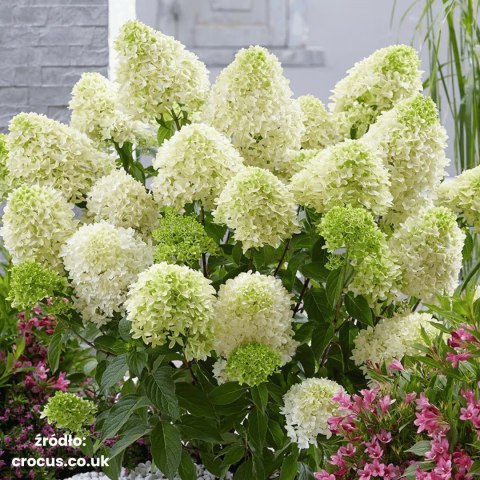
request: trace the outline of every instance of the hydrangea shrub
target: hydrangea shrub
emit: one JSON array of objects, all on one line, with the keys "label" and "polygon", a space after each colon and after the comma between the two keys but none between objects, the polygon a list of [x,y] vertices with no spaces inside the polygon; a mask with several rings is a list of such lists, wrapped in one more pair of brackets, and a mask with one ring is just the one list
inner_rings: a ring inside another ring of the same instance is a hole
[{"label": "hydrangea shrub", "polygon": [[[469,267],[473,229],[480,225],[477,173],[474,169],[443,185],[446,135],[432,100],[422,96],[418,56],[413,48],[400,45],[379,50],[353,67],[335,87],[329,108],[310,95],[295,100],[276,56],[258,45],[240,51],[210,88],[206,67],[178,41],[134,20],[123,25],[115,44],[120,61],[113,81],[86,72],[72,90],[72,121],[68,126],[35,114],[19,114],[11,121],[9,134],[0,138],[0,194],[7,197],[1,233],[12,262],[4,278],[12,278],[5,301],[14,311],[35,309],[56,318],[47,357],[54,371],[71,335],[94,357],[89,401],[72,389],[52,396],[42,412],[54,427],[80,433],[92,423],[84,454],[92,456],[103,453],[112,460],[105,472],[112,480],[118,477],[125,454],[140,440],[150,452],[151,459],[167,478],[195,479],[194,463],[200,463],[221,479],[230,470],[236,479],[311,479],[390,478],[448,478],[429,475],[453,461],[455,478],[471,478],[477,455],[471,447],[478,424],[478,392],[470,377],[478,371],[476,325],[459,326],[458,315],[480,317],[480,303],[472,301],[471,285],[478,267]],[[451,404],[461,408],[466,427],[422,434],[423,450],[415,444],[414,426],[423,427],[426,411],[449,413],[431,391],[432,371],[441,378],[438,388],[448,386]],[[454,291],[469,307],[446,305]],[[437,454],[448,440],[449,454]],[[422,388],[433,394],[428,399],[420,396]],[[463,386],[460,373],[470,375]],[[402,434],[396,422],[407,424]]]}]

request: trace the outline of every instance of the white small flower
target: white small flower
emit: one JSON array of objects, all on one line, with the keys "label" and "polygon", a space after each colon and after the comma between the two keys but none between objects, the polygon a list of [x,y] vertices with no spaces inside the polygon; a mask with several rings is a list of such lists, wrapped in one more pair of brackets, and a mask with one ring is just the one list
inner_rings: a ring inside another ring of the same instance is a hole
[{"label": "white small flower", "polygon": [[317,437],[320,433],[328,438],[331,436],[327,421],[330,417],[336,414],[337,410],[337,404],[331,399],[335,394],[344,391],[343,387],[335,382],[325,378],[309,378],[299,384],[293,385],[283,397],[284,405],[281,412],[285,417],[287,434],[292,441],[298,444],[299,448],[306,449],[311,445],[316,445],[317,441]]}]

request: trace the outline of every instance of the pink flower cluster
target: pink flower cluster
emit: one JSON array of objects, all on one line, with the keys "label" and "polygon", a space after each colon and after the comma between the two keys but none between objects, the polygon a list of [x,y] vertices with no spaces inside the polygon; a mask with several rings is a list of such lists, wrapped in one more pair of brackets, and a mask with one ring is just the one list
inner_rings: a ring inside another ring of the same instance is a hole
[{"label": "pink flower cluster", "polygon": [[[352,471],[356,471],[358,480],[369,480],[375,478],[382,478],[386,480],[400,479],[404,469],[388,461],[390,444],[395,440],[391,432],[396,430],[392,427],[396,420],[396,416],[391,414],[391,406],[396,402],[388,395],[382,395],[378,386],[368,390],[361,390],[359,395],[348,395],[342,392],[339,393],[332,398],[338,403],[341,415],[331,417],[328,422],[331,432],[342,436],[348,443],[331,456],[329,463],[335,467],[334,472],[320,471],[315,474],[316,480],[332,480],[348,478]],[[415,396],[411,396],[404,400],[402,407],[406,409]]]},{"label": "pink flower cluster", "polygon": [[414,424],[418,427],[417,433],[425,432],[431,439],[430,450],[426,452],[425,459],[435,464],[429,471],[425,471],[418,465],[416,469],[416,480],[470,480],[474,477],[467,475],[473,463],[471,457],[463,450],[455,451],[452,455],[449,442],[446,436],[450,428],[449,424],[443,419],[439,409],[430,402],[422,392],[419,398],[416,402],[417,406],[416,418]]},{"label": "pink flower cluster", "polygon": [[[10,465],[11,459],[15,457],[34,457],[38,456],[49,457],[61,456],[67,454],[72,455],[74,451],[66,447],[57,446],[53,447],[41,447],[36,445],[35,436],[39,434],[45,437],[50,437],[55,433],[53,429],[45,420],[40,418],[41,411],[48,398],[57,390],[65,391],[70,383],[65,372],[61,372],[57,375],[51,375],[47,363],[47,349],[38,339],[35,333],[43,332],[49,335],[54,332],[56,322],[54,318],[37,316],[27,319],[24,314],[19,314],[18,331],[25,339],[25,350],[14,366],[13,379],[13,385],[4,400],[0,401],[0,421],[2,425],[2,431],[5,435],[0,442],[0,479],[45,478],[45,472],[19,467],[12,469]],[[0,360],[4,358],[4,353],[0,351]],[[35,315],[41,313],[34,310]]]},{"label": "pink flower cluster", "polygon": [[[467,404],[465,408],[461,408],[460,413],[460,419],[464,421],[470,422],[472,426],[475,430],[478,439],[480,439],[480,399],[477,399],[473,390],[462,390],[461,393],[462,397],[466,400]],[[480,390],[480,381],[477,385]]]},{"label": "pink flower cluster", "polygon": [[473,335],[474,329],[471,325],[462,324],[461,327],[451,332],[450,337],[447,342],[450,347],[454,349],[454,352],[448,352],[447,356],[447,360],[451,363],[454,368],[457,368],[460,362],[468,360],[472,357],[472,353],[469,351],[472,347],[476,349],[480,349],[480,341]]}]

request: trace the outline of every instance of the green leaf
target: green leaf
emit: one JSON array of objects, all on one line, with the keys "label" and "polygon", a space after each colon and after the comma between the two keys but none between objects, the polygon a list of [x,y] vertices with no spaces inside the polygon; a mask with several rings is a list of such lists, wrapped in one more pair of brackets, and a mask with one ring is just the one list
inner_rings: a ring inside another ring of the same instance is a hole
[{"label": "green leaf", "polygon": [[306,294],[304,298],[304,306],[310,320],[318,321],[322,321],[327,316],[333,312],[328,302],[325,291],[324,289],[316,288],[311,288]]},{"label": "green leaf", "polygon": [[194,415],[201,417],[216,418],[214,407],[201,388],[196,387],[190,384],[181,382],[183,383],[176,383],[175,387],[177,399],[180,406]]},{"label": "green leaf", "polygon": [[141,376],[142,372],[146,365],[148,359],[148,355],[146,351],[133,351],[128,354],[128,366],[130,371],[134,376],[139,377]]},{"label": "green leaf", "polygon": [[265,443],[266,434],[268,425],[268,418],[265,413],[262,412],[257,409],[252,410],[248,417],[248,427],[249,443],[255,446],[255,448],[261,451]]},{"label": "green leaf", "polygon": [[104,350],[111,353],[116,354],[121,354],[126,352],[126,344],[122,340],[109,335],[103,335],[98,337],[94,340],[94,344],[97,350]]},{"label": "green leaf", "polygon": [[186,439],[196,439],[211,443],[220,443],[223,439],[218,430],[218,427],[216,423],[212,423],[204,418],[198,417],[191,415],[185,415],[181,417],[181,422],[178,426],[182,433],[182,436]]},{"label": "green leaf", "polygon": [[298,451],[284,458],[279,479],[280,480],[294,480],[296,476],[297,472]]},{"label": "green leaf", "polygon": [[315,358],[319,361],[325,350],[329,344],[335,337],[335,333],[333,324],[321,324],[313,331],[312,335],[311,348],[314,353]]},{"label": "green leaf", "polygon": [[48,348],[48,363],[53,374],[58,368],[59,362],[63,344],[63,337],[62,333],[54,333],[51,338]]},{"label": "green leaf", "polygon": [[121,355],[113,358],[108,364],[102,376],[100,385],[103,392],[114,386],[116,384],[123,379],[128,369],[127,362],[127,357],[126,353]]},{"label": "green leaf", "polygon": [[316,261],[318,262],[313,262],[303,265],[300,269],[301,273],[307,278],[309,278],[321,283],[325,282],[328,278],[329,270],[325,268],[324,263]]},{"label": "green leaf", "polygon": [[256,406],[260,411],[264,412],[267,405],[268,399],[268,390],[266,384],[260,384],[251,388],[252,398]]},{"label": "green leaf", "polygon": [[[111,480],[118,480],[121,472],[124,454],[124,450],[114,457],[109,459],[108,466],[103,467],[102,470]],[[109,453],[106,448],[102,448],[100,451],[105,457],[109,457]]]},{"label": "green leaf", "polygon": [[142,386],[147,396],[161,412],[175,419],[178,419],[180,415],[178,402],[175,390],[175,386],[172,375],[173,375],[174,371],[171,367],[163,366],[158,368],[149,375],[145,376],[142,382]]},{"label": "green leaf", "polygon": [[157,132],[157,136],[158,146],[161,146],[165,140],[167,140],[171,138],[175,132],[174,122],[172,121],[164,121],[159,127]]},{"label": "green leaf", "polygon": [[222,463],[225,468],[228,468],[230,465],[238,463],[245,455],[246,451],[245,450],[245,446],[242,444],[233,444],[224,448],[219,454],[224,455],[223,461]]},{"label": "green leaf", "polygon": [[295,359],[301,364],[306,375],[309,377],[314,376],[316,368],[316,363],[315,356],[311,347],[307,344],[303,344],[298,347],[295,355]]},{"label": "green leaf", "polygon": [[326,295],[329,305],[334,309],[342,292],[344,279],[343,271],[343,267],[340,269],[334,270],[329,273],[326,283]]},{"label": "green leaf", "polygon": [[372,313],[367,301],[362,295],[355,296],[349,292],[345,297],[345,304],[347,312],[350,316],[364,324],[369,326],[373,326],[373,322]]},{"label": "green leaf", "polygon": [[409,449],[404,452],[408,452],[416,454],[414,455],[420,456],[424,456],[427,452],[431,450],[431,442],[427,440],[421,440],[423,441],[419,441]]},{"label": "green leaf", "polygon": [[214,388],[210,393],[209,396],[213,404],[218,405],[227,405],[234,402],[242,396],[246,391],[246,387],[241,386],[236,382],[228,382]]},{"label": "green leaf", "polygon": [[179,467],[179,473],[182,480],[197,480],[197,475],[195,466],[191,457],[187,451],[183,449],[181,456],[181,461]]},{"label": "green leaf", "polygon": [[111,459],[122,452],[130,445],[140,438],[146,435],[150,430],[147,424],[138,423],[132,426],[122,437],[121,439],[116,442],[110,450],[109,455]]},{"label": "green leaf", "polygon": [[176,427],[167,422],[162,421],[153,429],[151,436],[151,451],[154,462],[160,470],[169,480],[173,480],[179,468],[182,455],[182,447],[180,434]]},{"label": "green leaf", "polygon": [[148,401],[143,397],[131,394],[121,398],[120,400],[111,407],[105,420],[102,429],[102,440],[114,437],[117,433],[129,419],[135,410],[144,407],[148,405]]},{"label": "green leaf", "polygon": [[121,318],[118,324],[118,332],[120,336],[123,340],[127,342],[131,340],[131,323],[130,321],[123,317],[124,318]]},{"label": "green leaf", "polygon": [[253,467],[253,463],[251,459],[250,459],[243,463],[242,463],[236,471],[234,475],[233,480],[251,480],[255,478],[254,476]]}]

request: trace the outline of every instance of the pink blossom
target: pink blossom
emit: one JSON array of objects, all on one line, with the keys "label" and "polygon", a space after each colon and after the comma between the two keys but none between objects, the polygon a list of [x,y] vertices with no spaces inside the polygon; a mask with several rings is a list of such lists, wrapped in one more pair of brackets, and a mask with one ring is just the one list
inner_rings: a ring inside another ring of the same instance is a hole
[{"label": "pink blossom", "polygon": [[465,352],[460,353],[456,354],[451,353],[453,352],[448,352],[447,355],[447,361],[451,362],[454,368],[458,368],[458,366],[461,361],[465,361],[472,357],[471,353]]},{"label": "pink blossom", "polygon": [[63,391],[66,391],[68,386],[71,382],[65,378],[66,374],[65,372],[60,372],[58,378],[55,383],[54,386],[55,389]]},{"label": "pink blossom", "polygon": [[335,475],[329,473],[323,470],[324,471],[316,472],[314,475],[315,479],[318,480],[336,480],[336,479]]},{"label": "pink blossom", "polygon": [[393,370],[402,371],[404,370],[404,368],[400,361],[396,359],[394,359],[388,366],[387,368],[390,370],[395,371]]},{"label": "pink blossom", "polygon": [[392,405],[395,401],[395,399],[391,399],[389,395],[385,395],[385,396],[381,398],[378,402],[378,406],[380,407],[382,413],[385,414],[388,410],[391,404]]},{"label": "pink blossom", "polygon": [[375,436],[381,442],[385,444],[389,443],[392,439],[392,435],[391,433],[384,430],[381,430],[381,432]]}]

